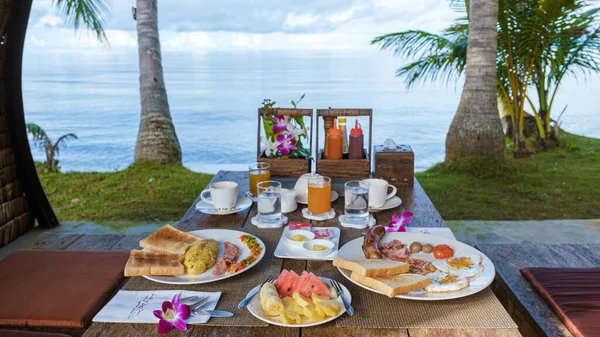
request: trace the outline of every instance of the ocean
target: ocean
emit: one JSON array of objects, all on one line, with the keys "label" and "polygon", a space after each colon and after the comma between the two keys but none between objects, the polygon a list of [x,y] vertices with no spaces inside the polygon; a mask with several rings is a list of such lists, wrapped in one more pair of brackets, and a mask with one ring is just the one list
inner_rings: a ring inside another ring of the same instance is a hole
[{"label": "ocean", "polygon": [[[213,173],[221,169],[244,169],[256,159],[257,110],[264,98],[270,98],[283,107],[291,107],[290,100],[297,100],[303,93],[307,95],[298,107],[307,108],[373,108],[373,144],[381,144],[389,137],[398,143],[411,145],[415,153],[415,168],[421,171],[444,159],[444,144],[446,133],[460,99],[462,82],[426,84],[407,91],[401,78],[395,78],[395,69],[404,63],[390,54],[373,50],[364,51],[342,50],[330,51],[231,51],[196,53],[163,52],[164,74],[171,112],[183,154],[183,165],[195,171]],[[23,73],[23,91],[26,119],[43,127],[53,140],[63,134],[73,132],[79,137],[59,152],[61,171],[110,171],[123,169],[132,163],[140,115],[137,50],[72,53],[68,52],[43,54],[28,51],[26,46]],[[591,137],[600,137],[600,77],[594,76],[587,81],[568,79],[557,98],[555,113],[569,104],[562,118],[562,127],[570,132]],[[45,155],[38,149],[32,148],[35,160],[43,160]],[[368,131],[368,121],[361,119],[362,127]]]}]

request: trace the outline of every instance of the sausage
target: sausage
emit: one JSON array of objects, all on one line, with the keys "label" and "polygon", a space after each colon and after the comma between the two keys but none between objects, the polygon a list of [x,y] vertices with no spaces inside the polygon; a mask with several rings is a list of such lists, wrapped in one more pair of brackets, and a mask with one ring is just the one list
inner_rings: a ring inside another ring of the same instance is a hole
[{"label": "sausage", "polygon": [[385,229],[382,225],[377,225],[370,228],[366,234],[364,238],[364,242],[362,246],[363,252],[367,259],[382,259],[382,256],[378,248],[379,241],[382,239],[385,234]]}]

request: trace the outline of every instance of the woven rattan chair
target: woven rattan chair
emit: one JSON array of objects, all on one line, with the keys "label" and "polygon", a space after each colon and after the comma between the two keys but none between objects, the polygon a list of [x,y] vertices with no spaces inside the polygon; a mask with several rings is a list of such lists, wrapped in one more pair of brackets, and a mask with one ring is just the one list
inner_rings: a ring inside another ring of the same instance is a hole
[{"label": "woven rattan chair", "polygon": [[34,227],[36,218],[41,227],[51,227],[59,224],[45,195],[37,175],[30,149],[25,128],[21,86],[21,74],[22,56],[25,33],[31,7],[31,0],[0,0],[0,248],[22,235]]}]

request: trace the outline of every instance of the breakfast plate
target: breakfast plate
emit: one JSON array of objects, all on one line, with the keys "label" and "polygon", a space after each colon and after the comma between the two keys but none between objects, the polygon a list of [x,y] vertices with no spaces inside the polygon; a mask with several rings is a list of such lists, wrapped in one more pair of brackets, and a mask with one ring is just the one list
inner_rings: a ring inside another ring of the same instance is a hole
[{"label": "breakfast plate", "polygon": [[[308,319],[303,319],[301,324],[287,324],[280,321],[278,316],[266,316],[261,305],[260,295],[256,295],[252,300],[248,306],[250,313],[260,320],[270,324],[286,327],[291,327],[295,328],[308,327],[319,325],[335,320],[346,312],[344,304],[341,297],[334,298],[340,309],[336,316],[327,316],[324,320],[315,321]],[[340,284],[344,295],[350,303],[352,300],[351,295],[348,289],[342,284]],[[318,278],[328,286],[332,280],[323,276]],[[249,294],[260,289],[261,285],[258,285],[251,290]]]},{"label": "breakfast plate", "polygon": [[275,257],[281,258],[301,260],[319,260],[332,261],[335,257],[339,247],[340,229],[336,227],[314,227],[314,229],[324,230],[328,229],[333,237],[329,240],[335,244],[330,254],[325,255],[313,254],[306,251],[302,246],[302,243],[296,246],[289,243],[286,239],[286,235],[290,230],[288,226],[286,226],[282,233],[282,235],[276,248],[274,253]]},{"label": "breakfast plate", "polygon": [[402,201],[398,196],[394,196],[386,201],[383,206],[379,207],[369,207],[369,212],[377,212],[390,209],[395,208],[401,205]]},{"label": "breakfast plate", "polygon": [[[296,199],[297,203],[306,205],[307,203],[308,205],[308,199],[306,198],[302,198],[299,196],[297,196]],[[333,202],[339,198],[339,194],[335,191],[332,190],[331,193],[331,202]]]},{"label": "breakfast plate", "polygon": [[[391,232],[385,234],[379,243],[387,243],[393,240],[398,240],[407,246],[414,242],[418,242],[435,246],[443,244],[450,246],[454,251],[454,256],[464,256],[470,254],[481,256],[483,271],[475,277],[469,280],[469,286],[461,290],[445,292],[427,292],[423,290],[414,291],[407,294],[399,294],[394,297],[407,299],[433,301],[454,299],[472,295],[485,289],[491,284],[495,276],[495,267],[489,258],[479,251],[468,245],[455,240],[443,237],[420,233],[398,232]],[[365,259],[362,247],[364,240],[362,237],[350,241],[340,248],[337,254],[337,258],[344,259]],[[343,276],[352,282],[361,287],[377,293],[381,292],[366,286],[350,278],[351,271],[337,267]],[[432,254],[426,254],[422,252],[410,255],[411,259],[416,259],[430,261],[434,260]]]},{"label": "breakfast plate", "polygon": [[222,229],[206,229],[187,232],[189,234],[205,239],[213,239],[217,241],[218,245],[218,250],[217,259],[224,255],[224,243],[229,242],[235,246],[239,252],[238,262],[250,256],[252,251],[239,239],[244,235],[254,238],[258,243],[262,249],[255,261],[248,265],[244,269],[231,273],[227,272],[218,276],[213,276],[213,272],[217,266],[215,265],[198,275],[194,275],[186,274],[174,276],[150,276],[144,275],[143,277],[155,282],[167,284],[184,285],[207,283],[222,280],[237,275],[246,271],[255,266],[264,256],[266,249],[265,244],[257,237],[241,231]]},{"label": "breakfast plate", "polygon": [[238,196],[237,202],[235,208],[230,210],[216,210],[213,205],[203,201],[200,201],[195,205],[195,209],[203,213],[213,215],[225,215],[237,213],[242,211],[252,206],[252,199],[248,197],[244,196]]}]

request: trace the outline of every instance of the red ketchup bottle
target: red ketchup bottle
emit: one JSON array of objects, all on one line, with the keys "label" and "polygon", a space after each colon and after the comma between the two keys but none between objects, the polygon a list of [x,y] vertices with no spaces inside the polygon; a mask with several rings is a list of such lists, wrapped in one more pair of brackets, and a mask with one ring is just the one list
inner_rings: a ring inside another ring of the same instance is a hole
[{"label": "red ketchup bottle", "polygon": [[349,159],[364,159],[363,152],[364,139],[363,132],[359,124],[357,119],[355,122],[355,128],[351,129],[349,140]]}]

